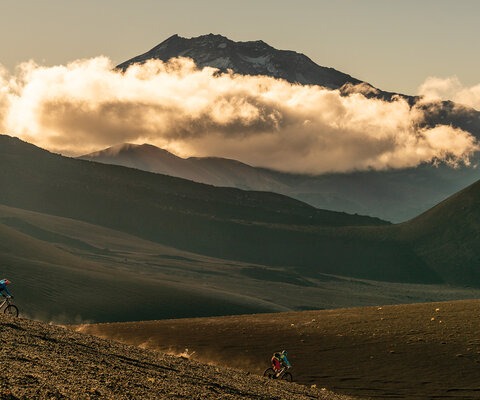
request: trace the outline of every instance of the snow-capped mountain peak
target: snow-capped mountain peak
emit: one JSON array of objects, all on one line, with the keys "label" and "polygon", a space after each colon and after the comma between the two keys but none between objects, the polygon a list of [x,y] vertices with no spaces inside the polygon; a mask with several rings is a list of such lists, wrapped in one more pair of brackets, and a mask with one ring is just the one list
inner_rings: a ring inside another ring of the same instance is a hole
[{"label": "snow-capped mountain peak", "polygon": [[346,84],[358,84],[362,82],[348,75],[331,68],[323,67],[318,65],[305,55],[292,51],[276,49],[261,40],[242,42],[235,42],[222,35],[214,34],[209,34],[188,39],[174,35],[150,50],[119,65],[118,68],[125,69],[133,63],[142,63],[149,59],[159,59],[165,61],[175,57],[189,57],[200,67],[207,66],[217,68],[223,72],[230,70],[236,73],[246,75],[265,75],[284,79],[293,83],[321,85],[333,89],[339,88]]}]

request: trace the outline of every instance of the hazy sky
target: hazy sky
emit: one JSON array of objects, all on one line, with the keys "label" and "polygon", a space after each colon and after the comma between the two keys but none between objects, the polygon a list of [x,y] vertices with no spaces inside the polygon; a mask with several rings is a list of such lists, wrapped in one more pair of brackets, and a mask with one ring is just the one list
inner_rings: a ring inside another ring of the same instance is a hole
[{"label": "hazy sky", "polygon": [[399,1],[377,0],[298,0],[294,1],[268,0],[259,1],[197,0],[89,0],[77,1],[55,0],[0,0],[0,64],[11,70],[19,63],[31,59],[45,65],[63,64],[81,58],[88,58],[103,55],[118,63],[148,50],[175,33],[187,37],[210,33],[218,33],[238,41],[263,40],[277,48],[302,52],[319,64],[340,70],[382,89],[415,95],[418,88],[429,76],[445,78],[456,76],[464,86],[479,84],[480,54],[478,50],[480,34],[480,0],[403,0]]}]

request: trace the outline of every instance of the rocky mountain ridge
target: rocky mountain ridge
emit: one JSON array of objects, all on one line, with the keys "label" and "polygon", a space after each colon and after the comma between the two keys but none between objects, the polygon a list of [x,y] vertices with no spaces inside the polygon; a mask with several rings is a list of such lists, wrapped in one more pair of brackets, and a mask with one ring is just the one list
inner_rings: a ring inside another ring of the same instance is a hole
[{"label": "rocky mountain ridge", "polygon": [[334,69],[320,66],[304,55],[293,51],[278,50],[261,40],[244,42],[235,42],[221,35],[210,34],[188,39],[175,34],[147,52],[124,62],[116,67],[124,70],[134,63],[141,63],[149,59],[158,59],[166,61],[173,57],[185,57],[192,58],[199,67],[207,66],[216,68],[225,73],[229,68],[238,74],[249,75],[266,75],[287,80],[294,83],[319,85],[334,89],[339,88],[346,84],[356,85],[362,83],[361,81]]}]

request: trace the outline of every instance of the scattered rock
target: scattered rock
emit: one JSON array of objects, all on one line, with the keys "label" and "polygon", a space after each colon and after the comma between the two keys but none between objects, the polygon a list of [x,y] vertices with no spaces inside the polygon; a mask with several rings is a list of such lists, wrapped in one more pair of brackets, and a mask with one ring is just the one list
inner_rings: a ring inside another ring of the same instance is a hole
[{"label": "scattered rock", "polygon": [[254,374],[247,374],[243,371],[206,365],[187,358],[182,358],[102,339],[60,327],[20,318],[14,320],[8,316],[0,315],[0,328],[13,322],[22,329],[4,329],[1,336],[0,357],[2,361],[2,376],[0,380],[0,400],[53,399],[159,399],[167,397],[189,399],[302,399],[345,400],[349,397],[318,390],[315,386],[309,387],[296,384],[270,380]]}]

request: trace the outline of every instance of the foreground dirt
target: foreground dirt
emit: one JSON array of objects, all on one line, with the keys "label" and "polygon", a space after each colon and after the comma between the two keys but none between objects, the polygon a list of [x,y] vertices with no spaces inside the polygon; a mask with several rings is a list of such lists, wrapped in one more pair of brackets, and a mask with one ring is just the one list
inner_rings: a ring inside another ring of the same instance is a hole
[{"label": "foreground dirt", "polygon": [[267,367],[270,354],[279,349],[288,349],[296,381],[309,386],[313,384],[340,393],[372,398],[431,399],[480,399],[480,346],[479,321],[480,301],[468,301],[344,309],[212,318],[154,321],[150,322],[90,325],[77,328],[83,331],[148,348],[177,353],[185,352],[202,361],[224,366],[233,365],[259,375]]},{"label": "foreground dirt", "polygon": [[0,399],[8,400],[23,399],[234,399],[307,399],[342,400],[347,398],[312,388],[308,388],[292,383],[272,381],[241,371],[206,365],[186,359],[163,354],[93,337],[62,328],[20,318],[13,318],[0,314]]}]

